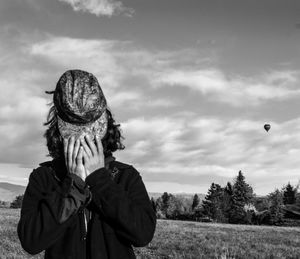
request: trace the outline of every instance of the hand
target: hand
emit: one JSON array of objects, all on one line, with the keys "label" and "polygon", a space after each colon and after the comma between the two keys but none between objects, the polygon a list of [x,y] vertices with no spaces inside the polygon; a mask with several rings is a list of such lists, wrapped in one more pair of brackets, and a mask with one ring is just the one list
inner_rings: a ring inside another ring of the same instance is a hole
[{"label": "hand", "polygon": [[96,170],[105,166],[103,148],[102,144],[101,139],[96,136],[96,146],[93,140],[87,135],[85,135],[85,137],[80,139],[81,144],[84,150],[83,157],[84,166],[86,171],[87,176],[92,172]]},{"label": "hand", "polygon": [[77,175],[84,181],[86,177],[86,173],[85,168],[83,164],[83,154],[84,152],[83,147],[80,146],[80,141],[78,138],[75,142],[75,140],[74,136],[71,136],[68,140],[64,139],[64,153],[67,169],[69,173],[72,173]]}]

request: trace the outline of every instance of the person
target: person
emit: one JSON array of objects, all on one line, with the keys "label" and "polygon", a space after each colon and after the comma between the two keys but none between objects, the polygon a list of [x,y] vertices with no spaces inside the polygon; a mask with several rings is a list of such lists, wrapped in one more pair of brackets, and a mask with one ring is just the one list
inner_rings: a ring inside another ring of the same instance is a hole
[{"label": "person", "polygon": [[107,107],[107,103],[96,77],[90,73],[80,70],[68,70],[62,75],[57,83],[55,91],[46,92],[53,95],[53,105],[50,109],[46,123],[48,127],[45,133],[49,155],[54,159],[40,164],[30,175],[23,199],[20,218],[17,228],[18,236],[24,250],[31,254],[37,254],[45,250],[44,258],[49,259],[97,259],[119,259],[136,258],[133,247],[139,247],[146,246],[153,238],[156,226],[156,217],[140,173],[131,165],[119,162],[112,155],[113,151],[124,149],[120,130]]}]

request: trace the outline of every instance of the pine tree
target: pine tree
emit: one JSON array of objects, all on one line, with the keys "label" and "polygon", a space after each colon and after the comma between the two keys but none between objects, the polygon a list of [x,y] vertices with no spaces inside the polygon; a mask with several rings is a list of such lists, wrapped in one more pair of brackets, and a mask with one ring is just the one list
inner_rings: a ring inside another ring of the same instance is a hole
[{"label": "pine tree", "polygon": [[283,203],[286,204],[295,204],[296,202],[297,188],[293,188],[293,186],[289,183],[284,187],[283,192]]},{"label": "pine tree", "polygon": [[197,194],[195,194],[193,198],[192,209],[193,212],[195,208],[197,208],[200,202],[200,200]]},{"label": "pine tree", "polygon": [[222,209],[224,216],[225,222],[227,222],[229,221],[230,213],[231,210],[233,205],[233,187],[231,183],[229,181],[226,186],[224,188],[223,194]]},{"label": "pine tree", "polygon": [[246,211],[245,210],[245,205],[249,204],[252,201],[253,197],[253,191],[252,187],[248,184],[246,183],[245,178],[241,171],[240,170],[233,186],[232,203],[232,207],[230,211],[229,222],[232,223],[248,223],[246,219],[247,215]]},{"label": "pine tree", "polygon": [[218,184],[212,183],[209,190],[208,189],[208,194],[206,195],[205,200],[202,201],[203,214],[217,221],[223,221],[223,214],[221,206],[222,202],[223,191],[222,187]]}]

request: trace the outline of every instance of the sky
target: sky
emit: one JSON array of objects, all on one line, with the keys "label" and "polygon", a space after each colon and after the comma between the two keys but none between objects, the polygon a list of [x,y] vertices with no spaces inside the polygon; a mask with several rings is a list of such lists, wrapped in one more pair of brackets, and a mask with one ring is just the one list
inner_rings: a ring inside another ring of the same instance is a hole
[{"label": "sky", "polygon": [[[30,174],[42,161],[50,160],[43,135],[46,129],[44,124],[52,99],[45,91],[54,89],[61,74],[70,69],[81,69],[93,73],[98,79],[114,117],[121,127],[124,138],[125,150],[115,152],[114,156],[120,161],[134,166],[140,173],[148,192],[195,193],[206,193],[212,181],[223,186],[229,181],[233,182],[240,169],[257,195],[265,195],[287,184],[298,184],[300,176],[300,2],[296,0],[212,0],[208,1],[200,0],[130,0],[0,0],[0,167],[0,181],[26,185]],[[272,126],[267,133],[263,127],[266,122]]]}]

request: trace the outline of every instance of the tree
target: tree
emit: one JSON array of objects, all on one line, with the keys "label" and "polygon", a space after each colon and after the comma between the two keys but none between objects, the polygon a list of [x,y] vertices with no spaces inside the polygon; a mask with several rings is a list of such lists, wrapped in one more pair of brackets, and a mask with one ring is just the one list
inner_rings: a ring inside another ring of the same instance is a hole
[{"label": "tree", "polygon": [[192,201],[193,203],[192,199],[185,197],[181,195],[175,195],[176,197],[180,202],[183,206],[184,210],[184,214],[191,214],[192,212]]},{"label": "tree", "polygon": [[240,170],[233,186],[233,196],[237,196],[234,198],[239,198],[237,199],[245,204],[247,204],[251,202],[253,198],[253,190],[251,186],[247,183],[246,184],[245,178],[242,172]]},{"label": "tree", "polygon": [[162,211],[163,204],[162,201],[162,197],[158,197],[160,198],[156,199],[155,206],[156,210],[156,214],[157,218],[165,218],[165,214]]},{"label": "tree", "polygon": [[11,203],[10,208],[21,208],[22,206],[23,196],[25,195],[19,195],[17,196],[16,196],[15,200]]},{"label": "tree", "polygon": [[181,201],[173,195],[171,194],[169,194],[169,196],[167,204],[166,213],[166,217],[171,219],[175,219],[184,212],[184,207]]},{"label": "tree", "polygon": [[264,197],[254,197],[253,202],[253,203],[255,207],[259,212],[263,211],[268,210],[269,206],[269,201],[267,196],[262,196]]},{"label": "tree", "polygon": [[193,212],[195,208],[197,208],[200,202],[200,200],[197,194],[195,194],[193,198],[192,209]]},{"label": "tree", "polygon": [[156,203],[153,197],[151,197],[151,203],[154,211],[156,212],[157,211],[156,207]]},{"label": "tree", "polygon": [[232,201],[232,206],[229,214],[229,222],[232,223],[249,223],[247,219],[247,214],[245,209],[245,205],[250,204],[253,198],[253,191],[252,187],[248,184],[246,183],[245,178],[242,172],[240,170],[233,186]]},{"label": "tree", "polygon": [[222,204],[223,189],[222,188],[219,184],[212,183],[209,190],[208,189],[208,193],[205,197],[205,200],[202,201],[203,213],[205,215],[217,221],[223,221],[224,216],[223,213],[221,204]]},{"label": "tree", "polygon": [[276,190],[268,195],[268,196],[270,203],[269,214],[270,212],[270,224],[275,225],[279,225],[283,223],[284,214],[283,209],[283,196],[281,192],[277,189]]},{"label": "tree", "polygon": [[283,203],[286,204],[295,204],[296,202],[296,200],[297,188],[295,188],[289,183],[284,187],[283,192]]},{"label": "tree", "polygon": [[233,203],[232,199],[233,195],[233,187],[231,183],[229,181],[225,187],[224,186],[223,193],[223,199],[221,207],[224,215],[224,221],[227,222],[229,221],[230,213],[230,212],[232,208]]},{"label": "tree", "polygon": [[165,191],[161,197],[161,203],[162,201],[161,207],[161,211],[166,215],[167,210],[168,206],[168,202],[170,197],[170,195],[166,192]]},{"label": "tree", "polygon": [[1,201],[0,199],[0,208],[6,208],[10,207],[10,203],[7,201]]}]

